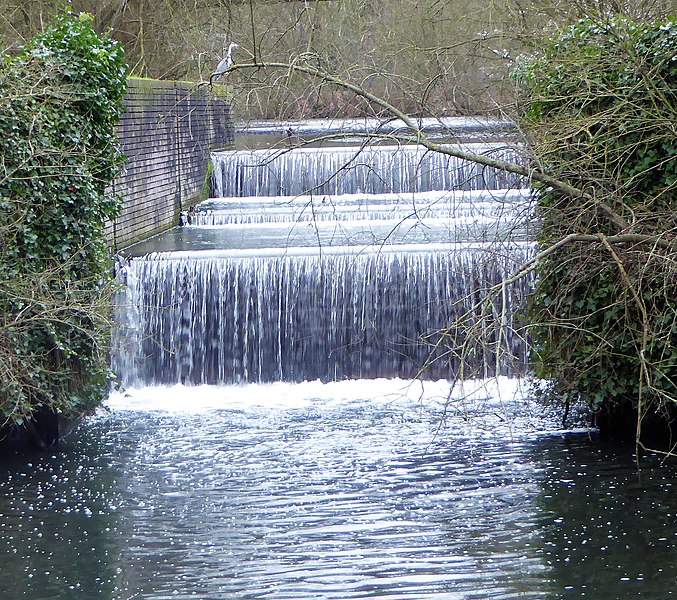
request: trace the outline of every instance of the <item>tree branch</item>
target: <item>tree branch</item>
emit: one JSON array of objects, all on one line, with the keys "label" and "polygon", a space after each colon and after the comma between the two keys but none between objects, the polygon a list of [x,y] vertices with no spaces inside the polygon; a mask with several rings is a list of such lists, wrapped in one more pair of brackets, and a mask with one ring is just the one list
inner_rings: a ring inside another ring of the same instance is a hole
[{"label": "tree branch", "polygon": [[[624,231],[630,228],[630,224],[620,215],[604,202],[597,199],[587,192],[540,171],[523,165],[465,151],[460,148],[430,141],[421,129],[411,117],[392,104],[359,86],[344,80],[321,69],[308,64],[255,61],[251,63],[236,63],[225,73],[265,69],[280,69],[307,74],[322,81],[348,90],[382,109],[404,123],[410,134],[397,136],[401,140],[418,144],[431,151],[437,152],[486,166],[526,177],[531,182],[537,182],[553,189],[573,199],[590,202],[614,224],[619,231]],[[212,75],[209,80],[211,85],[216,75]]]}]

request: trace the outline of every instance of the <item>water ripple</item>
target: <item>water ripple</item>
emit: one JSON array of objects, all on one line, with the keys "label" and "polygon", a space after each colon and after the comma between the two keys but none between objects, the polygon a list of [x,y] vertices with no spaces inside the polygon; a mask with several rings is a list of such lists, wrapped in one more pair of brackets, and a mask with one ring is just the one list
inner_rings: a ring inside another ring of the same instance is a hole
[{"label": "water ripple", "polygon": [[16,596],[36,600],[65,598],[283,600],[377,598],[392,600],[555,598],[574,597],[663,599],[670,596],[677,553],[672,495],[677,477],[674,466],[649,461],[638,479],[633,457],[592,443],[587,436],[539,435],[533,427],[533,408],[523,401],[467,403],[462,415],[450,412],[445,426],[438,427],[442,407],[431,399],[382,396],[360,401],[356,394],[311,394],[308,401],[290,397],[285,405],[233,398],[219,409],[194,410],[208,390],[183,388],[193,411],[168,410],[141,410],[134,397],[124,407],[96,416],[81,429],[62,455],[18,459],[0,472],[3,489],[0,506],[0,588],[18,590]]}]

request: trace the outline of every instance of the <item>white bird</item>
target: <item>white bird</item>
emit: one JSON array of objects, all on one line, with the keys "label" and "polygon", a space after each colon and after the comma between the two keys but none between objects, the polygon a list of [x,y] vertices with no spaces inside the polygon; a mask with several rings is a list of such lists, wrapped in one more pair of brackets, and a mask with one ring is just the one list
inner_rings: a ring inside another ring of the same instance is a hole
[{"label": "white bird", "polygon": [[221,75],[231,68],[233,64],[232,55],[233,50],[239,47],[237,43],[233,42],[228,46],[225,57],[223,58],[217,66],[215,71],[215,75]]}]

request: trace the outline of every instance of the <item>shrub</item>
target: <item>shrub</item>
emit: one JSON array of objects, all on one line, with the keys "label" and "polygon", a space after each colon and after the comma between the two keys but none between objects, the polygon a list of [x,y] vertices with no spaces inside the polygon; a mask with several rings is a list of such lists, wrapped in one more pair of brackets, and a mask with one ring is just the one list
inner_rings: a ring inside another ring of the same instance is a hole
[{"label": "shrub", "polygon": [[677,200],[677,21],[673,18],[651,23],[638,23],[620,16],[582,20],[551,40],[540,53],[520,62],[516,71],[523,120],[529,133],[535,166],[585,192],[578,199],[542,186],[538,191],[538,209],[541,225],[538,241],[541,251],[566,238],[571,241],[542,259],[530,309],[535,341],[534,359],[537,374],[552,381],[554,391],[566,400],[584,398],[595,410],[610,413],[638,407],[640,418],[649,411],[670,412],[677,401]]},{"label": "shrub", "polygon": [[64,14],[55,19],[43,34],[36,36],[17,56],[0,59],[0,85],[4,91],[0,101],[0,208],[4,217],[0,230],[0,410],[6,421],[22,422],[40,407],[71,415],[94,407],[105,395],[108,370],[106,347],[108,332],[108,289],[110,261],[104,236],[105,222],[116,215],[119,201],[105,191],[122,161],[114,130],[121,111],[126,77],[123,51],[116,42],[96,36],[87,17]]}]

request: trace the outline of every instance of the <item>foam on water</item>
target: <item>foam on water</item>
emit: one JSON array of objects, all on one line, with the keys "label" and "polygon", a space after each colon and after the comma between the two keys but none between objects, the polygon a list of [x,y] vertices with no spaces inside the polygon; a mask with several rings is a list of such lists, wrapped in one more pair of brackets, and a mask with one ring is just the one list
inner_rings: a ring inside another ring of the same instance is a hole
[{"label": "foam on water", "polygon": [[542,407],[533,400],[532,382],[517,378],[500,377],[452,382],[447,380],[428,381],[397,379],[350,380],[335,382],[308,381],[294,384],[279,382],[264,384],[249,384],[225,386],[202,385],[198,386],[183,385],[142,387],[112,392],[104,405],[104,411],[202,415],[215,411],[285,411],[311,408],[320,411],[368,406],[370,411],[386,408],[410,415],[423,411],[430,416],[442,420],[459,420],[467,426],[481,424],[483,429],[496,432],[498,427],[512,433],[516,426],[524,433],[558,429],[556,415],[545,416]]},{"label": "foam on water", "polygon": [[143,387],[111,392],[105,407],[111,410],[156,411],[175,413],[201,413],[213,410],[231,409],[250,410],[260,407],[286,409],[303,407],[313,404],[333,405],[348,404],[364,398],[375,404],[406,404],[418,403],[433,407],[442,407],[450,402],[466,402],[475,407],[498,407],[505,401],[527,402],[530,398],[528,382],[518,378],[499,377],[487,379],[468,380],[454,383],[447,380],[427,381],[397,379],[362,379],[333,382],[309,381],[293,384],[281,382],[224,386],[187,386],[183,385]]}]

